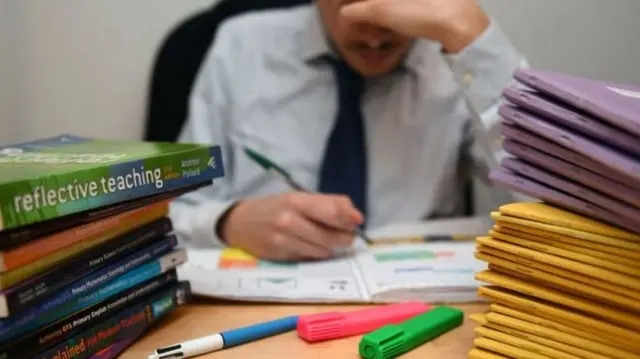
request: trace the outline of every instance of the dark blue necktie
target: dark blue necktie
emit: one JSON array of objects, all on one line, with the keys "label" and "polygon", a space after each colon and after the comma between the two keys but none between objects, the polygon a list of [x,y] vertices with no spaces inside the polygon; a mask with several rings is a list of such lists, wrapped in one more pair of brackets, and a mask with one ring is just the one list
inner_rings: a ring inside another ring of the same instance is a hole
[{"label": "dark blue necktie", "polygon": [[347,195],[366,218],[367,208],[367,162],[364,124],[361,106],[361,100],[364,89],[365,81],[363,77],[355,72],[343,61],[331,58],[329,62],[333,67],[336,78],[338,93],[338,109],[333,128],[327,142],[323,161],[321,167],[319,185],[319,192],[326,193]]}]

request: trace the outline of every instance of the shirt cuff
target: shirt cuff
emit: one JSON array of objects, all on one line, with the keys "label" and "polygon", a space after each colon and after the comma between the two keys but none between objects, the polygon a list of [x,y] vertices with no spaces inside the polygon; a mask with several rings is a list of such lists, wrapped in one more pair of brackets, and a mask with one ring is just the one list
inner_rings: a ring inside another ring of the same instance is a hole
[{"label": "shirt cuff", "polygon": [[445,58],[453,70],[455,81],[463,86],[475,108],[481,112],[491,107],[500,98],[503,89],[514,82],[513,75],[517,68],[524,66],[525,60],[501,30],[495,21],[491,19],[490,24],[478,38],[460,52],[455,54],[446,54]]},{"label": "shirt cuff", "polygon": [[217,247],[226,247],[226,241],[219,237],[216,229],[221,218],[237,201],[212,201],[193,206],[189,206],[185,204],[176,202],[172,203],[170,213],[174,228],[174,232],[177,236],[180,242],[190,247],[206,248]]}]

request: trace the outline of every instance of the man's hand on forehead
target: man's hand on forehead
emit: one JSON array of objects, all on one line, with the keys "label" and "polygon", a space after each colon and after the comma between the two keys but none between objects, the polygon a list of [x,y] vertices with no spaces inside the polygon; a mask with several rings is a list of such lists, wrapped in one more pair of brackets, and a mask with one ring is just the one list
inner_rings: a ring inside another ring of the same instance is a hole
[{"label": "man's hand on forehead", "polygon": [[446,52],[457,52],[461,50],[474,40],[485,30],[489,23],[489,19],[486,14],[474,0],[362,0],[360,1],[348,1],[341,7],[340,14],[343,21],[354,24],[364,23],[379,26],[409,37],[418,38],[424,38],[441,42]]}]

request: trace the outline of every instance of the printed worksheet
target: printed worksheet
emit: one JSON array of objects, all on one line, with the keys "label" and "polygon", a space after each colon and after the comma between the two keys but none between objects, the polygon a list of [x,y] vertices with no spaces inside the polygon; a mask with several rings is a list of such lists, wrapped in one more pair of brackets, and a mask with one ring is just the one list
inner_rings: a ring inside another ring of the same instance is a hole
[{"label": "printed worksheet", "polygon": [[427,243],[366,247],[360,246],[337,256],[332,260],[295,263],[276,263],[258,259],[241,250],[233,248],[202,250],[189,250],[189,261],[179,268],[179,278],[191,281],[194,293],[199,295],[240,300],[317,303],[322,302],[392,302],[410,300],[421,300],[433,302],[468,302],[480,300],[475,292],[481,284],[474,279],[475,273],[486,269],[486,264],[474,258],[475,242],[434,242]]},{"label": "printed worksheet", "polygon": [[343,302],[360,302],[366,295],[361,281],[358,280],[354,272],[355,264],[349,255],[344,255],[334,259],[324,261],[297,263],[278,263],[258,259],[240,250],[232,248],[226,248],[222,250],[190,250],[188,264],[180,267],[179,277],[190,281],[199,294],[217,297],[248,300],[312,302],[322,301]]}]

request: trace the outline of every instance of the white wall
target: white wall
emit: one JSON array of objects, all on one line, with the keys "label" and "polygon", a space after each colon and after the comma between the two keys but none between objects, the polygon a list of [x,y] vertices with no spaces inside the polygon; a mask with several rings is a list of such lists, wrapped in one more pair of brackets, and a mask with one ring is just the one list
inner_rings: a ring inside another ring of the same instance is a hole
[{"label": "white wall", "polygon": [[[213,0],[91,0],[0,0],[0,51],[1,67],[15,77],[14,81],[0,82],[0,94],[10,102],[0,114],[4,120],[0,121],[0,141],[21,140],[65,132],[108,138],[140,138],[142,131],[142,120],[148,75],[155,51],[163,36],[176,22],[196,10],[213,3]],[[10,126],[6,123],[8,118],[12,120]]]},{"label": "white wall", "polygon": [[606,80],[632,83],[640,85],[640,72],[637,67],[640,62],[640,50],[638,37],[640,33],[640,0],[538,0],[534,1],[520,0],[479,0],[486,10],[497,19],[513,41],[526,53],[536,67],[548,68]]},{"label": "white wall", "polygon": [[17,29],[19,17],[11,17],[13,3],[0,1],[0,144],[8,142],[17,136],[18,129],[12,124],[12,120],[16,118],[15,110],[17,106],[17,95],[20,91],[16,87],[16,78],[15,73],[17,69],[17,56],[11,51],[17,47],[10,32],[4,29]]},{"label": "white wall", "polygon": [[[0,0],[0,144],[66,132],[109,138],[140,138],[148,72],[154,53],[162,37],[171,26],[188,14],[213,2],[213,0]],[[637,69],[640,59],[638,43],[640,4],[638,0],[603,1],[599,0],[479,0],[500,23],[505,31],[528,56],[534,66],[564,71],[614,81],[622,81],[640,84],[640,73]]]}]

